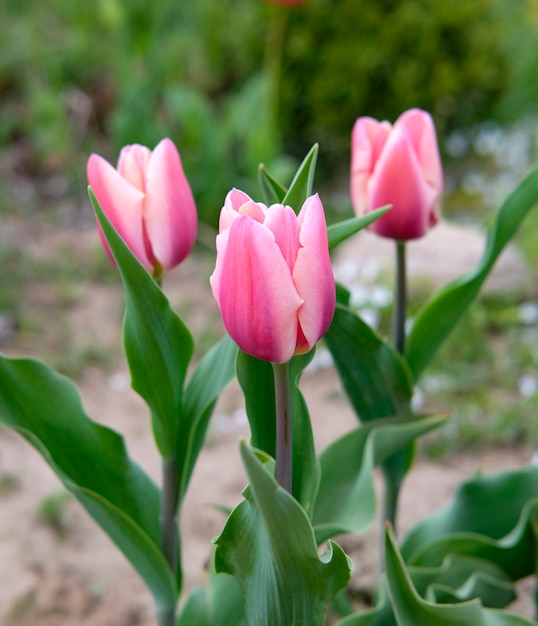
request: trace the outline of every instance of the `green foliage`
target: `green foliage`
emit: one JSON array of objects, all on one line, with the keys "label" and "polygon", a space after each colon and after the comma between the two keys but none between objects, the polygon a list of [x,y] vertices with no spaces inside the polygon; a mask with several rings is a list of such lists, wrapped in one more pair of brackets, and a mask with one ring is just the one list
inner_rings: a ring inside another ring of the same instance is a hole
[{"label": "green foliage", "polygon": [[415,626],[419,624],[426,626],[458,626],[462,624],[477,626],[531,626],[534,622],[508,612],[504,612],[483,608],[478,599],[456,604],[434,604],[423,599],[417,594],[399,551],[391,530],[387,528],[385,540],[386,568],[386,574],[392,603],[399,626]]},{"label": "green foliage", "polygon": [[72,382],[40,363],[30,360],[0,357],[0,389],[9,391],[0,392],[0,422],[18,432],[39,451],[62,481],[128,558],[151,590],[158,606],[173,606],[178,595],[175,579],[160,550],[160,534],[158,524],[160,508],[160,493],[155,484],[127,455],[122,437],[113,431],[92,421],[84,412],[78,392]]},{"label": "green foliage", "polygon": [[242,442],[241,455],[251,484],[244,492],[245,499],[234,509],[221,534],[216,540],[217,547],[215,559],[217,571],[234,574],[244,595],[247,624],[254,626],[276,624],[296,624],[300,626],[321,626],[324,622],[327,603],[349,580],[351,564],[339,546],[330,541],[324,554],[320,558],[310,522],[304,510],[292,496],[278,485],[255,455]]},{"label": "green foliage", "polygon": [[[284,66],[282,119],[284,135],[290,143],[319,140],[328,159],[340,167],[342,160],[333,158],[347,152],[352,124],[359,115],[372,115],[379,118],[393,120],[404,110],[416,106],[431,111],[440,129],[469,126],[491,114],[496,103],[509,85],[511,61],[507,53],[510,39],[499,0],[468,0],[454,4],[440,3],[433,0],[406,0],[399,2],[358,3],[354,0],[319,0],[305,3],[301,10],[291,14]],[[519,32],[527,27],[521,18],[513,29]]]},{"label": "green foliage", "polygon": [[406,345],[406,356],[411,370],[416,381],[443,341],[457,323],[461,316],[477,295],[499,255],[514,235],[523,220],[538,201],[538,168],[534,168],[520,183],[505,201],[499,210],[489,230],[483,256],[477,268],[472,272],[454,280],[422,307],[416,317]]}]

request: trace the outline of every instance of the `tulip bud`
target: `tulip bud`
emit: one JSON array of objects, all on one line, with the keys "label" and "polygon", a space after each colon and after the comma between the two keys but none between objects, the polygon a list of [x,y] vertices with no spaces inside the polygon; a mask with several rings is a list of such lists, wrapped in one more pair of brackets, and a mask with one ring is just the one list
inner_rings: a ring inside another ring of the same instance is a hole
[{"label": "tulip bud", "polygon": [[402,114],[392,127],[388,121],[381,122],[369,117],[361,117],[355,123],[352,134],[351,179],[351,198],[355,213],[361,215],[391,203],[392,208],[368,227],[379,235],[401,241],[422,237],[440,219],[441,201],[443,190],[443,175],[433,120],[427,112],[417,109],[411,109]]},{"label": "tulip bud", "polygon": [[[121,150],[116,169],[100,156],[92,154],[88,160],[87,173],[89,184],[107,217],[136,257],[156,277],[180,263],[192,250],[197,234],[197,217],[195,203],[176,148],[170,139],[164,139],[152,150],[138,144],[126,146]],[[107,254],[113,259],[112,254],[100,228],[98,228]]]},{"label": "tulip bud", "polygon": [[335,310],[335,284],[328,249],[326,223],[322,205],[317,193],[306,200],[298,216],[289,206],[278,204],[268,206],[255,202],[244,192],[234,189],[228,193],[220,217],[216,266],[209,281],[228,333],[243,351],[257,358],[278,363],[288,362],[293,355],[307,353],[328,329]]}]

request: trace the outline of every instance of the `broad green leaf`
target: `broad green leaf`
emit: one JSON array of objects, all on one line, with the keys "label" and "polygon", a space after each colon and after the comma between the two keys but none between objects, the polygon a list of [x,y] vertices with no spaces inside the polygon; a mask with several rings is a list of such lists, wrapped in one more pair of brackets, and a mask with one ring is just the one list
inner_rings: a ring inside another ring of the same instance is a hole
[{"label": "broad green leaf", "polygon": [[[315,349],[305,355],[293,358],[290,363],[290,404],[292,420],[293,472],[293,494],[310,515],[319,484],[319,464],[315,449],[311,423],[307,405],[298,385],[302,373],[313,358]],[[238,379],[245,397],[245,406],[250,426],[252,446],[264,451],[274,458],[276,443],[276,417],[273,369],[269,362],[256,359],[239,350],[236,365]]]},{"label": "broad green leaf", "polygon": [[312,195],[313,182],[319,148],[318,144],[315,143],[299,167],[282,201],[282,203],[291,207],[298,213],[307,198]]},{"label": "broad green leaf", "polygon": [[535,517],[538,513],[538,467],[532,466],[523,469],[476,478],[461,485],[453,502],[445,509],[418,524],[405,538],[402,545],[402,553],[408,564],[414,567],[439,567],[447,555],[457,555],[477,558],[494,563],[499,567],[514,581],[536,572],[536,538]]},{"label": "broad green leaf", "polygon": [[258,177],[263,198],[265,203],[269,205],[276,203],[281,204],[288,190],[271,175],[263,164],[260,164],[258,171]]},{"label": "broad green leaf", "polygon": [[386,582],[382,577],[376,599],[375,606],[371,609],[352,614],[338,621],[334,626],[397,626],[396,622],[386,587]]},{"label": "broad green leaf", "polygon": [[352,218],[333,224],[328,227],[328,237],[329,249],[332,249],[342,242],[366,227],[390,210],[391,206],[385,206],[364,215]]},{"label": "broad green leaf", "polygon": [[513,236],[526,215],[538,201],[538,168],[534,168],[521,182],[504,202],[488,232],[484,254],[478,266],[475,270],[452,281],[432,298],[418,313],[406,343],[406,354],[414,379],[417,380],[420,374],[430,361],[440,346],[467,308],[476,297],[502,251]]},{"label": "broad green leaf", "polygon": [[186,372],[193,350],[193,341],[189,332],[177,315],[173,312],[165,295],[150,275],[135,257],[109,222],[90,188],[89,192],[95,213],[114,256],[124,284],[126,299],[126,307],[123,330],[125,351],[130,370],[133,388],[147,403],[151,411],[154,436],[161,455],[165,458],[170,458],[174,455],[179,433],[179,423],[181,411],[183,384]]},{"label": "broad green leaf", "polygon": [[386,418],[367,422],[334,442],[325,449],[320,456],[321,478],[320,486],[314,509],[313,522],[318,543],[338,534],[362,532],[376,520],[376,496],[373,481],[373,469],[417,437],[443,424],[446,420],[446,416],[416,416],[410,417]]},{"label": "broad green leaf", "polygon": [[180,435],[178,443],[179,477],[180,491],[183,496],[187,488],[194,465],[203,444],[209,420],[214,408],[216,401],[223,390],[231,381],[235,374],[235,363],[237,352],[237,345],[225,334],[222,339],[209,350],[200,361],[189,380],[184,392],[183,401],[183,412],[180,425]]},{"label": "broad green leaf", "polygon": [[445,557],[440,567],[419,567],[409,568],[409,572],[415,588],[421,597],[431,602],[438,603],[451,603],[464,601],[479,597],[486,607],[501,608],[506,606],[516,598],[514,588],[507,574],[495,563],[472,557],[453,555]]},{"label": "broad green leaf", "polygon": [[536,623],[521,617],[510,613],[497,610],[483,608],[478,600],[454,604],[434,604],[421,598],[416,591],[412,583],[396,544],[392,531],[387,527],[385,538],[385,558],[386,574],[392,605],[399,626],[467,626],[530,626]]},{"label": "broad green leaf", "polygon": [[326,552],[320,557],[308,517],[304,510],[292,496],[278,485],[266,469],[244,443],[241,443],[241,454],[250,482],[244,493],[245,500],[234,509],[217,541],[215,560],[217,571],[229,573],[236,578],[244,597],[247,622],[250,626],[273,625],[319,626],[323,625],[327,605],[336,592],[347,584],[350,576],[350,562],[339,546],[332,542],[328,543]]},{"label": "broad green leaf", "polygon": [[160,550],[159,516],[160,512],[160,491],[148,476],[128,457],[122,437],[113,431],[92,421],[84,412],[78,391],[72,382],[44,365],[32,360],[0,358],[0,423],[17,431],[37,449],[65,485],[76,497],[128,558],[150,589],[158,607],[174,607],[177,595],[176,581]]},{"label": "broad green leaf", "polygon": [[245,626],[244,604],[240,589],[235,579],[227,574],[216,574],[211,567],[208,589],[196,588],[190,593],[178,618],[177,626]]},{"label": "broad green leaf", "polygon": [[409,408],[413,390],[411,377],[404,359],[366,323],[358,315],[338,304],[332,323],[323,339],[331,353],[344,388],[357,415],[363,421],[383,417],[410,414]]}]

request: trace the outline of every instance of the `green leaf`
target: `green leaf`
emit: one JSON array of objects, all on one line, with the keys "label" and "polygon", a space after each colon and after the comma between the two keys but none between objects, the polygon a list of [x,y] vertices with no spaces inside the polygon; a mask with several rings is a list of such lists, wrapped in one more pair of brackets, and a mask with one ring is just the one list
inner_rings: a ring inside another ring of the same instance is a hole
[{"label": "green leaf", "polygon": [[92,421],[84,412],[78,391],[72,382],[40,363],[24,359],[10,359],[0,356],[0,422],[18,432],[37,449],[65,485],[76,497],[131,562],[150,589],[158,607],[174,607],[177,596],[176,581],[160,550],[160,532],[158,523],[160,510],[160,492],[154,483],[127,455],[122,437],[113,431]]},{"label": "green leaf", "polygon": [[[315,349],[305,355],[293,358],[290,363],[290,405],[292,421],[293,473],[293,495],[303,506],[307,512],[311,513],[314,500],[318,489],[320,472],[318,459],[315,450],[311,423],[307,405],[298,386],[302,373],[315,355]],[[252,446],[264,451],[274,459],[276,444],[276,415],[274,378],[271,363],[256,359],[239,350],[236,364],[237,376],[245,397],[245,406],[250,426]]]},{"label": "green leaf", "polygon": [[328,227],[328,237],[329,249],[335,248],[338,244],[352,236],[372,223],[388,211],[392,207],[389,205],[376,210],[361,216],[355,217],[339,222]]},{"label": "green leaf", "polygon": [[500,254],[517,230],[522,221],[538,200],[538,168],[534,168],[521,182],[504,202],[488,232],[484,254],[478,266],[475,270],[452,281],[432,298],[418,313],[406,343],[406,353],[410,368],[415,380],[430,361],[440,346],[462,315],[478,294]]},{"label": "green leaf", "polygon": [[312,195],[313,182],[319,148],[318,144],[315,143],[299,167],[286,194],[281,203],[291,207],[298,213],[306,199]]},{"label": "green leaf", "polygon": [[396,622],[386,587],[385,579],[381,579],[374,608],[347,616],[335,624],[335,626],[397,626]]},{"label": "green leaf", "polygon": [[216,401],[223,390],[231,381],[235,374],[235,364],[237,352],[237,345],[225,334],[222,339],[207,352],[196,367],[185,389],[183,400],[183,413],[180,426],[180,433],[177,457],[180,463],[179,470],[180,474],[179,481],[181,495],[185,493],[197,458],[203,444],[209,420],[214,408]]},{"label": "green leaf", "polygon": [[356,314],[342,306],[337,305],[332,324],[324,337],[325,342],[332,355],[334,362],[347,395],[358,417],[364,421],[387,416],[407,415],[411,412],[409,408],[413,390],[411,377],[404,359]]},{"label": "green leaf", "polygon": [[177,315],[173,312],[165,295],[150,275],[135,257],[109,222],[90,188],[89,193],[95,212],[118,266],[124,285],[126,297],[126,307],[123,330],[125,351],[131,373],[132,387],[147,403],[151,411],[154,436],[161,455],[168,459],[174,455],[179,434],[179,422],[181,411],[183,384],[186,372],[193,350],[193,341],[189,332]]},{"label": "green leaf", "polygon": [[439,567],[447,555],[457,555],[479,558],[496,564],[514,581],[536,572],[536,530],[533,519],[538,513],[538,467],[530,466],[520,470],[500,473],[467,481],[460,486],[453,502],[445,509],[422,521],[409,532],[402,543],[402,553],[408,564],[415,567]]},{"label": "green leaf", "polygon": [[325,554],[320,557],[308,516],[296,500],[276,483],[274,479],[245,444],[241,442],[241,455],[251,484],[244,492],[245,500],[234,509],[221,534],[216,540],[217,547],[215,559],[217,571],[230,573],[235,577],[243,593],[248,624],[252,626],[273,625],[322,626],[327,604],[340,588],[346,585],[350,576],[350,562],[337,543],[329,542]]},{"label": "green leaf", "polygon": [[441,425],[446,420],[446,416],[417,416],[405,418],[387,418],[370,421],[332,443],[320,454],[321,476],[320,486],[314,509],[313,522],[318,543],[341,533],[362,532],[374,522],[376,517],[376,498],[373,473],[374,468],[417,437]]},{"label": "green leaf", "polygon": [[227,574],[217,574],[211,567],[208,589],[196,588],[189,595],[179,616],[177,626],[245,626],[246,622],[243,600],[239,587],[235,579]]},{"label": "green leaf", "polygon": [[434,604],[421,598],[416,591],[412,583],[396,544],[392,531],[387,527],[385,538],[385,557],[386,573],[390,595],[393,607],[399,626],[467,626],[530,626],[536,623],[522,617],[506,612],[482,607],[479,600],[456,604]]},{"label": "green leaf", "polygon": [[420,596],[431,602],[438,603],[451,603],[464,601],[479,597],[486,607],[501,608],[506,606],[516,598],[514,588],[507,574],[498,566],[494,563],[473,557],[453,555],[445,557],[440,567],[415,567],[409,568],[409,573],[416,589]]},{"label": "green leaf", "polygon": [[264,164],[260,164],[258,171],[258,177],[263,198],[265,203],[269,205],[276,203],[281,204],[288,190],[268,172]]}]

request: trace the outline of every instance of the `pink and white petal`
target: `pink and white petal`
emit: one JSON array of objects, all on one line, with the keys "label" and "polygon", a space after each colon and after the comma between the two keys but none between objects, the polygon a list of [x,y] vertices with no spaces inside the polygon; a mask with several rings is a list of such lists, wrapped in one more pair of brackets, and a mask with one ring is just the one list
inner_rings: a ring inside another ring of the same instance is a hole
[{"label": "pink and white petal", "polygon": [[233,222],[230,228],[217,236],[217,262],[211,283],[227,331],[242,350],[258,358],[276,362],[285,362],[291,359],[295,349],[297,334],[297,311],[302,303],[293,283],[290,271],[270,231],[262,225],[246,216],[242,216]]},{"label": "pink and white petal", "polygon": [[299,311],[299,323],[310,350],[328,329],[334,315],[336,296],[335,282],[328,247],[326,223],[323,207],[317,194],[307,199],[299,215],[301,247],[298,252],[293,272],[293,279],[298,293],[304,302]]},{"label": "pink and white petal", "polygon": [[195,203],[189,184],[184,173],[179,154],[171,139],[163,139],[152,152],[146,171],[146,197],[144,205],[144,223],[152,255],[165,270],[178,265],[191,251],[195,242],[197,231],[197,215]]},{"label": "pink and white petal", "polygon": [[371,210],[392,203],[392,209],[372,224],[371,229],[380,235],[399,240],[408,240],[423,236],[428,228],[430,216],[430,190],[422,175],[420,164],[408,136],[399,129],[394,129],[376,166],[374,173],[369,182],[369,194]]},{"label": "pink and white petal", "polygon": [[[142,212],[144,199],[144,194],[130,184],[105,159],[93,153],[88,160],[87,169],[87,176],[89,184],[109,220],[130,249],[144,266],[151,271],[152,265],[147,254],[144,239]],[[111,258],[113,257],[106,243],[105,248]]]},{"label": "pink and white petal", "polygon": [[123,147],[120,153],[118,161],[117,169],[120,175],[124,178],[133,186],[143,192],[145,191],[145,173],[151,154],[150,148],[136,144]]},{"label": "pink and white petal", "polygon": [[425,179],[431,188],[432,192],[432,205],[436,211],[440,211],[440,202],[443,191],[444,184],[442,167],[437,140],[435,128],[431,115],[425,111],[418,109],[412,109],[401,115],[396,124],[405,128],[410,139],[415,148],[418,159]]},{"label": "pink and white petal", "polygon": [[265,217],[265,226],[274,234],[276,242],[291,272],[292,272],[300,245],[299,240],[299,222],[297,216],[291,207],[280,204],[275,204],[270,206]]},{"label": "pink and white petal", "polygon": [[236,188],[232,188],[228,193],[225,199],[225,207],[238,212],[240,208],[243,204],[253,200],[246,193]]},{"label": "pink and white petal", "polygon": [[374,169],[376,161],[383,148],[392,126],[387,122],[380,122],[370,117],[360,117],[356,121],[352,131],[351,162],[350,193],[354,210],[357,215],[363,215],[369,210],[367,192],[368,181]]}]

